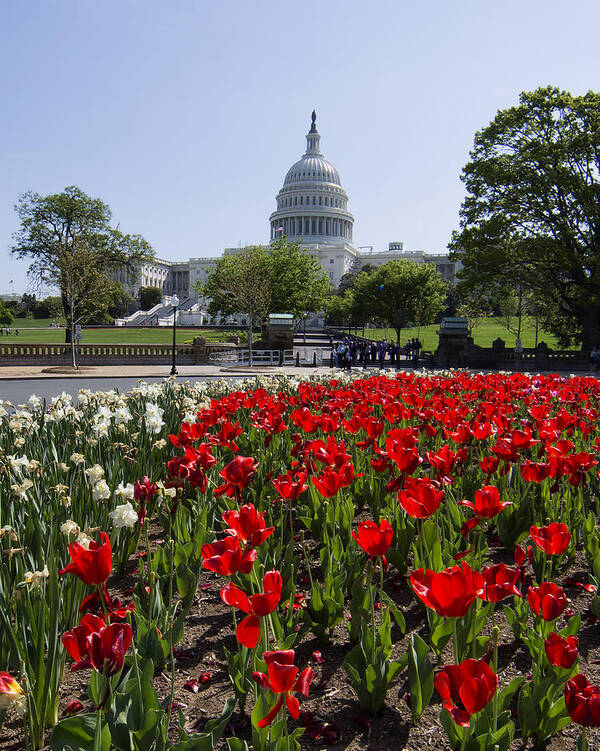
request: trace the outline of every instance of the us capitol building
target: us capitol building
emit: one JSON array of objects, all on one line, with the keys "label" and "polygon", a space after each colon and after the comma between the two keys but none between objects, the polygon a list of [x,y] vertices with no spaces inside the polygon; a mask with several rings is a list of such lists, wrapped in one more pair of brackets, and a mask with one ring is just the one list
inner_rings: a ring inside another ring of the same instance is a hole
[{"label": "us capitol building", "polygon": [[[387,250],[366,252],[353,246],[354,216],[348,211],[348,196],[342,186],[338,171],[322,154],[320,144],[321,137],[316,127],[316,114],[313,110],[310,129],[306,136],[306,150],[302,157],[291,166],[276,197],[276,209],[269,218],[270,243],[283,236],[292,241],[300,241],[309,253],[317,259],[328,276],[332,287],[337,287],[343,275],[349,272],[358,273],[364,265],[378,266],[392,260],[406,259],[421,263],[433,263],[446,281],[454,281],[457,265],[446,254],[427,254],[422,251],[404,251],[402,242],[390,242]],[[134,297],[141,286],[159,287],[166,298],[176,294],[190,311],[195,310],[197,316],[204,307],[193,288],[196,283],[206,281],[208,274],[215,268],[217,257],[197,257],[185,262],[173,262],[156,259],[142,265],[135,283],[128,283],[125,272],[114,275]],[[244,248],[225,248],[224,254],[239,253]]]}]

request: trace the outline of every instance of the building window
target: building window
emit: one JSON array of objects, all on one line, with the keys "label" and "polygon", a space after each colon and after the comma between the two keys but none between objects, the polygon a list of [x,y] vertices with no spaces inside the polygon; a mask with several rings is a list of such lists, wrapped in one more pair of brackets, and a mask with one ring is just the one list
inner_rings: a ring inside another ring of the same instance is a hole
[{"label": "building window", "polygon": [[322,197],[319,197],[319,205],[322,205]]},{"label": "building window", "polygon": [[336,259],[331,258],[330,260],[330,264],[334,264],[335,260]]},{"label": "building window", "polygon": [[300,205],[303,205],[303,198],[301,195],[300,200]]}]

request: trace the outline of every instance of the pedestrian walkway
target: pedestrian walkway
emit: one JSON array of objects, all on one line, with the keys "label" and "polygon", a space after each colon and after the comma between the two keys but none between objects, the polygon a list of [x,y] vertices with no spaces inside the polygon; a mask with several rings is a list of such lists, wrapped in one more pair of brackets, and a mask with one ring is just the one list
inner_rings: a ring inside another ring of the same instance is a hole
[{"label": "pedestrian walkway", "polygon": [[[84,366],[74,373],[71,368],[45,365],[29,366],[0,366],[0,380],[43,379],[138,378],[169,378],[170,365],[162,365]],[[211,378],[234,376],[238,378],[255,375],[297,375],[307,377],[316,374],[326,374],[331,372],[329,368],[282,366],[269,367],[265,366],[244,367],[233,365],[227,366],[215,364],[214,365],[178,366],[178,379]]]}]

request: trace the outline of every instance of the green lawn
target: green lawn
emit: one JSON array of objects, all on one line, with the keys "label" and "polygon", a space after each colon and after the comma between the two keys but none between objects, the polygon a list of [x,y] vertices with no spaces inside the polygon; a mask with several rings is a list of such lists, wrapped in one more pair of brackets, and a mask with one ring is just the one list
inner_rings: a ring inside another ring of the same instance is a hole
[{"label": "green lawn", "polygon": [[[131,327],[98,328],[83,328],[82,343],[116,343],[163,344],[172,342],[172,329],[168,327],[135,328]],[[16,319],[10,327],[11,333],[9,337],[0,337],[0,342],[7,341],[39,343],[64,343],[64,330],[50,327],[51,320],[45,319]],[[482,318],[473,333],[475,344],[485,347],[490,347],[492,342],[499,337],[504,340],[508,348],[514,348],[515,336],[507,331],[500,319],[490,318]],[[401,344],[417,335],[426,351],[437,349],[439,323],[428,326],[406,329],[401,332]],[[202,335],[209,341],[227,341],[235,332],[229,331],[177,328],[177,343],[183,344],[192,340],[194,336]],[[385,338],[395,340],[395,333],[393,329],[365,329],[365,336],[374,339]],[[522,345],[527,348],[535,346],[535,328],[526,326],[522,331]],[[553,335],[539,331],[538,340],[546,342],[550,348],[559,348]],[[358,328],[358,334],[362,334],[362,328]],[[19,334],[15,335],[15,329],[19,329]]]},{"label": "green lawn", "polygon": [[[164,344],[172,342],[172,327],[150,327],[146,328],[122,327],[96,329],[92,328],[83,328],[81,342],[91,344],[99,343],[112,344]],[[10,336],[0,336],[0,342],[55,343],[63,343],[65,339],[64,329],[49,327],[50,321],[45,319],[16,319],[10,327]],[[193,337],[201,335],[209,341],[226,341],[237,332],[206,329],[177,328],[177,343],[182,344],[192,341]],[[17,336],[15,329],[19,332]]]},{"label": "green lawn", "polygon": [[[502,324],[501,319],[493,318],[482,318],[474,329],[473,334],[474,344],[484,347],[490,347],[493,341],[498,338],[503,339],[507,348],[514,348],[516,335],[510,333]],[[410,338],[418,337],[425,350],[433,351],[437,348],[439,324],[432,325],[415,328],[403,329],[400,340],[403,345]],[[365,329],[365,337],[373,339],[386,339],[395,341],[396,335],[393,329]],[[521,338],[523,348],[535,347],[535,327],[523,327]],[[554,336],[540,330],[538,334],[538,342],[544,341],[550,348],[560,349]],[[358,335],[362,335],[362,328],[358,328]]]}]

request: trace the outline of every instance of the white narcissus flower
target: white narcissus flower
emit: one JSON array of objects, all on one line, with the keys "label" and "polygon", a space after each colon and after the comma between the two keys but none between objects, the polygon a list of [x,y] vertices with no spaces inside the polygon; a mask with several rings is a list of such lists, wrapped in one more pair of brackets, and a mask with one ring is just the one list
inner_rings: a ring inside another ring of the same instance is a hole
[{"label": "white narcissus flower", "polygon": [[33,482],[26,478],[21,485],[11,485],[11,489],[14,495],[23,499],[27,497],[27,491],[33,486]]},{"label": "white narcissus flower", "polygon": [[92,541],[92,538],[88,536],[85,532],[80,532],[76,538],[76,542],[80,544],[85,550],[89,549],[89,546]]},{"label": "white narcissus flower", "polygon": [[25,572],[24,577],[24,583],[32,585],[37,588],[41,588],[42,585],[45,579],[47,579],[49,575],[49,571],[46,565],[42,571],[29,571]]},{"label": "white narcissus flower", "polygon": [[102,479],[97,482],[94,486],[92,492],[92,496],[94,501],[107,500],[111,495],[110,489],[106,481]]},{"label": "white narcissus flower", "polygon": [[104,476],[104,469],[99,465],[97,464],[92,467],[85,470],[85,474],[86,474],[91,484],[95,484],[99,482]]},{"label": "white narcissus flower", "polygon": [[105,437],[108,435],[108,431],[111,423],[102,422],[98,422],[93,424],[93,429],[98,437]]},{"label": "white narcissus flower", "polygon": [[133,528],[138,520],[137,512],[133,508],[132,504],[129,501],[124,504],[117,506],[109,515],[112,521],[113,528]]},{"label": "white narcissus flower", "polygon": [[159,433],[164,425],[164,422],[160,416],[154,414],[150,415],[146,414],[146,423],[148,430],[156,434]]},{"label": "white narcissus flower", "polygon": [[61,533],[65,535],[69,535],[73,534],[78,535],[80,532],[80,527],[72,520],[67,520],[61,525],[60,529]]},{"label": "white narcissus flower", "polygon": [[134,496],[134,486],[131,482],[126,485],[124,485],[122,481],[115,490],[114,495],[117,499],[128,500],[133,500]]},{"label": "white narcissus flower", "polygon": [[24,454],[20,457],[16,457],[11,455],[7,457],[9,461],[11,468],[14,472],[20,473],[24,469],[29,469],[29,459]]},{"label": "white narcissus flower", "polygon": [[119,424],[128,422],[132,419],[132,415],[128,408],[124,405],[119,405],[113,414],[116,424]]},{"label": "white narcissus flower", "polygon": [[73,453],[70,458],[71,462],[76,465],[77,465],[81,464],[85,462],[85,457],[83,454],[77,453]]}]

